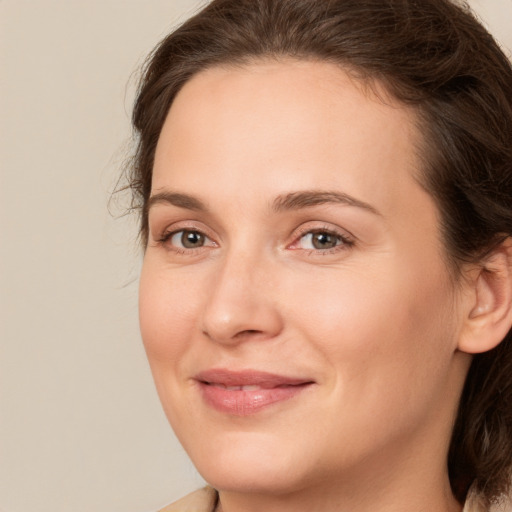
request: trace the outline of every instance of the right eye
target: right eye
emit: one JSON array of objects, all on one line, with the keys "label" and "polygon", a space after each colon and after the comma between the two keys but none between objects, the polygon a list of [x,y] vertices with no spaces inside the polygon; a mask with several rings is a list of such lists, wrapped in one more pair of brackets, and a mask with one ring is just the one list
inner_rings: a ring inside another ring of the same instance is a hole
[{"label": "right eye", "polygon": [[213,247],[217,245],[208,237],[203,233],[194,229],[182,229],[182,230],[165,233],[161,239],[160,242],[169,246],[173,249],[182,252],[189,250],[198,249],[205,247]]},{"label": "right eye", "polygon": [[179,246],[183,248],[190,249],[201,247],[204,245],[206,237],[201,233],[197,231],[182,230],[178,232],[174,233],[170,239],[171,243],[175,246]]}]

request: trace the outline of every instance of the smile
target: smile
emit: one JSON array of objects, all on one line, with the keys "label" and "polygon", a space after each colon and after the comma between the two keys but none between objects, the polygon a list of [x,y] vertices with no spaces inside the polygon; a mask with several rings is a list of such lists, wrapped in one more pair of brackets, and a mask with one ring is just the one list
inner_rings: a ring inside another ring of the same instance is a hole
[{"label": "smile", "polygon": [[195,377],[199,385],[202,396],[207,405],[223,413],[239,416],[246,416],[254,414],[271,405],[291,399],[311,386],[315,381],[297,378],[293,378],[251,370],[239,372],[234,372],[223,369],[215,369],[202,372]]},{"label": "smile", "polygon": [[264,389],[259,386],[255,385],[235,386],[226,386],[222,384],[214,384],[210,383],[210,385],[231,391],[253,391],[262,389]]}]

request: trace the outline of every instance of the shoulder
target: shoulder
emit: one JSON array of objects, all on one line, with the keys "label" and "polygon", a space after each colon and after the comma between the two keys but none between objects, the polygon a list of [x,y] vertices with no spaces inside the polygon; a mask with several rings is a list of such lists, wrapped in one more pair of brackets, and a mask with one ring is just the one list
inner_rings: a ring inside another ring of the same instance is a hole
[{"label": "shoulder", "polygon": [[[214,512],[217,502],[218,496],[216,490],[211,487],[204,487],[161,509],[157,512]],[[475,492],[470,492],[468,498],[465,504],[463,512],[488,512],[488,510]],[[498,508],[495,512],[505,512],[504,509]]]},{"label": "shoulder", "polygon": [[165,507],[158,512],[213,512],[217,502],[217,492],[211,487],[204,487]]},{"label": "shoulder", "polygon": [[502,497],[500,501],[490,506],[486,505],[485,500],[476,492],[475,485],[470,490],[462,512],[512,512],[512,498]]}]

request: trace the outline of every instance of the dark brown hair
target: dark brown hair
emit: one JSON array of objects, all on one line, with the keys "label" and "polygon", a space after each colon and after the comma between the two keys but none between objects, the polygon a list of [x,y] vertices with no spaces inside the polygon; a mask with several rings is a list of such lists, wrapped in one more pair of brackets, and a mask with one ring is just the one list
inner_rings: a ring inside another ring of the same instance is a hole
[{"label": "dark brown hair", "polygon": [[[443,235],[449,259],[456,270],[463,260],[477,262],[512,232],[512,71],[510,63],[497,44],[466,7],[446,0],[215,0],[161,42],[146,62],[133,115],[138,143],[130,178],[135,205],[141,208],[141,234],[143,242],[147,242],[148,230],[146,204],[150,194],[154,153],[161,129],[173,99],[185,83],[198,72],[215,65],[244,63],[255,59],[287,57],[328,61],[355,72],[362,81],[382,83],[393,96],[416,109],[423,134],[421,153],[424,168],[420,181],[435,199],[441,212]],[[462,503],[472,482],[487,504],[509,491],[512,462],[512,336],[510,331],[504,341],[492,351],[475,356],[465,385],[449,452],[449,473],[454,494]]]}]

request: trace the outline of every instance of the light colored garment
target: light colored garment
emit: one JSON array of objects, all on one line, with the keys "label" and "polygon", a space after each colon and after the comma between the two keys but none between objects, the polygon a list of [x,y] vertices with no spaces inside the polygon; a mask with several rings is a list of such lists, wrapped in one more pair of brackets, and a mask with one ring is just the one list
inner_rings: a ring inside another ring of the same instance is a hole
[{"label": "light colored garment", "polygon": [[[217,502],[217,493],[212,487],[205,487],[188,495],[176,502],[160,510],[159,512],[214,512]],[[477,499],[469,497],[466,503],[463,512],[487,512]]]},{"label": "light colored garment", "polygon": [[160,510],[159,512],[214,512],[217,502],[217,492],[211,487],[205,487],[192,493]]}]

